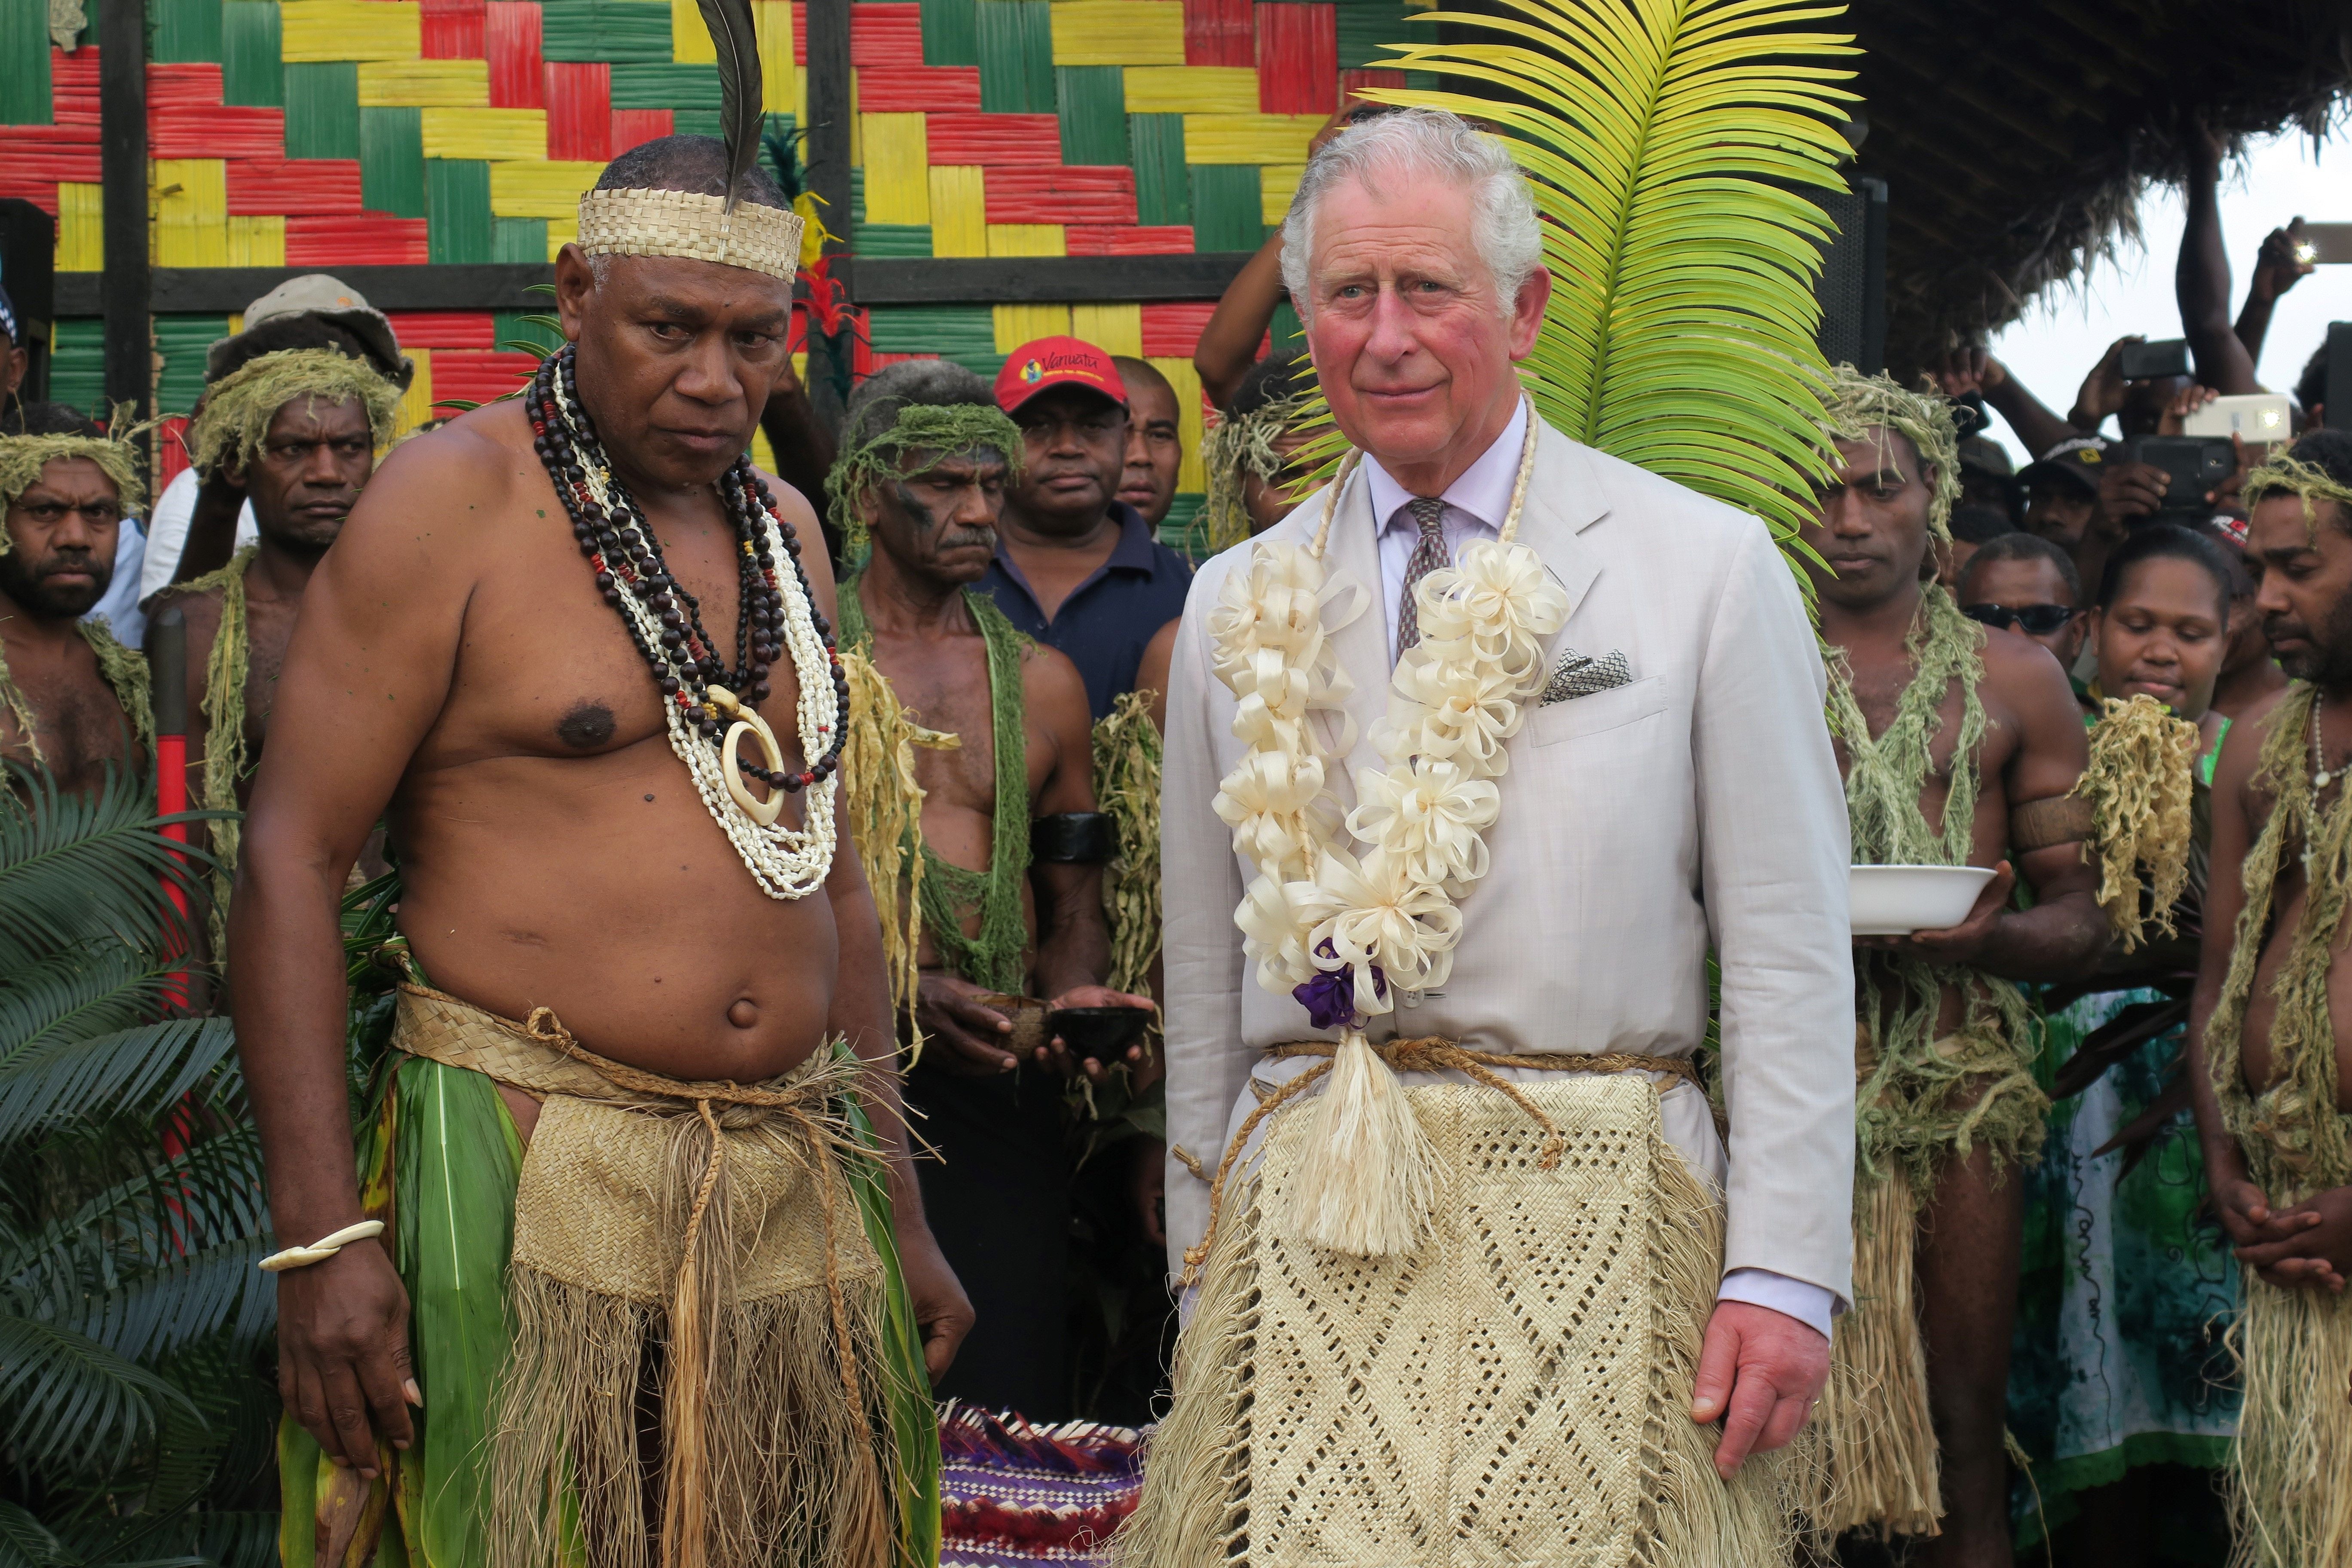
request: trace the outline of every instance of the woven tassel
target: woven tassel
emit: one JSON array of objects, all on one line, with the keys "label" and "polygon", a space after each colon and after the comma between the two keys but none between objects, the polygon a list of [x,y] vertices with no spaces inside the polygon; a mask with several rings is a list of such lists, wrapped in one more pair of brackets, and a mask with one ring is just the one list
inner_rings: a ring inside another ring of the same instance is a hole
[{"label": "woven tassel", "polygon": [[708,1101],[697,1101],[697,1108],[709,1136],[709,1155],[686,1229],[682,1260],[669,1317],[669,1361],[663,1385],[665,1467],[661,1531],[662,1568],[704,1568],[709,1562],[706,1515],[713,1489],[705,1408],[709,1399],[713,1329],[709,1317],[719,1294],[704,1275],[709,1259],[722,1253],[703,1232],[727,1152],[723,1134]]},{"label": "woven tassel", "polygon": [[1359,1030],[1349,1029],[1339,1046],[1322,1091],[1312,1107],[1297,1181],[1290,1190],[1282,1232],[1294,1238],[1356,1257],[1384,1257],[1410,1251],[1427,1231],[1433,1198],[1433,1152],[1398,1078]]}]

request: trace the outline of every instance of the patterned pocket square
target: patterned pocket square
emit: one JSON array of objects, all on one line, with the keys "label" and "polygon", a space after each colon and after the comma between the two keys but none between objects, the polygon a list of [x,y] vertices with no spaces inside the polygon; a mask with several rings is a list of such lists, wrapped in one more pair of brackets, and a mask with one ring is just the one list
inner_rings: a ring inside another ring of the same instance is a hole
[{"label": "patterned pocket square", "polygon": [[1601,657],[1585,656],[1570,649],[1562,651],[1540,696],[1540,705],[1548,706],[1628,684],[1631,679],[1629,665],[1622,651],[1613,650]]}]

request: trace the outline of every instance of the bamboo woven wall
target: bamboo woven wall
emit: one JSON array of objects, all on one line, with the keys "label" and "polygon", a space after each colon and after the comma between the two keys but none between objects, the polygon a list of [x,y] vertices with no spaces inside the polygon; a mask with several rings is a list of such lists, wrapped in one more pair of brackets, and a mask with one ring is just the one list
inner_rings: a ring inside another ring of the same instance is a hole
[{"label": "bamboo woven wall", "polygon": [[[671,131],[717,132],[718,89],[711,46],[692,0],[149,0],[153,261],[167,268],[543,261],[572,235],[574,203],[607,158]],[[1335,105],[1341,81],[1402,82],[1362,67],[1411,30],[1403,0],[860,0],[852,7],[853,212],[828,219],[859,254],[887,257],[1118,256],[1255,249],[1288,204],[1311,135]],[[49,45],[47,0],[0,0],[0,195],[24,195],[59,216],[58,268],[95,271],[101,257],[96,18],[71,52]],[[862,315],[857,372],[908,355],[941,354],[992,376],[1007,351],[1029,337],[1066,331],[1156,363],[1179,389],[1187,431],[1179,524],[1198,503],[1201,404],[1190,358],[1207,303],[973,304],[877,307]],[[509,391],[528,358],[499,348],[523,330],[510,315],[457,312],[401,319],[401,339],[420,364],[410,412]],[[774,128],[805,118],[803,6],[756,0]],[[158,318],[158,408],[184,413],[201,386],[202,347],[231,324],[219,316]],[[98,401],[100,323],[68,320],[58,326],[52,394],[86,405]]]}]

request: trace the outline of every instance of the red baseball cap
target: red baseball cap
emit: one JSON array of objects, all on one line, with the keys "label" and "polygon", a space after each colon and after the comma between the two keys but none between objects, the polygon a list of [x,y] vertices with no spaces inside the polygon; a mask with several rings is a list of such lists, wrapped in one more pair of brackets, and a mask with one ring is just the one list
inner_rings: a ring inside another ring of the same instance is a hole
[{"label": "red baseball cap", "polygon": [[1110,357],[1097,346],[1068,335],[1037,339],[1019,346],[1008,356],[995,382],[994,394],[1001,408],[1009,415],[1039,393],[1059,385],[1076,384],[1096,391],[1124,405],[1129,399],[1123,383]]}]

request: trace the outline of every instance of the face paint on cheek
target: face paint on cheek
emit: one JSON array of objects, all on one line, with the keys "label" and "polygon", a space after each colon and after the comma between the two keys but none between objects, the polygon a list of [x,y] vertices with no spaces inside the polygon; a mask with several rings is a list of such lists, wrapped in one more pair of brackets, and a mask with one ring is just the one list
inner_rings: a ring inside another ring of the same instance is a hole
[{"label": "face paint on cheek", "polygon": [[902,482],[893,485],[893,494],[898,505],[913,524],[919,533],[927,535],[936,531],[938,523],[929,508],[917,497],[908,485]]}]

